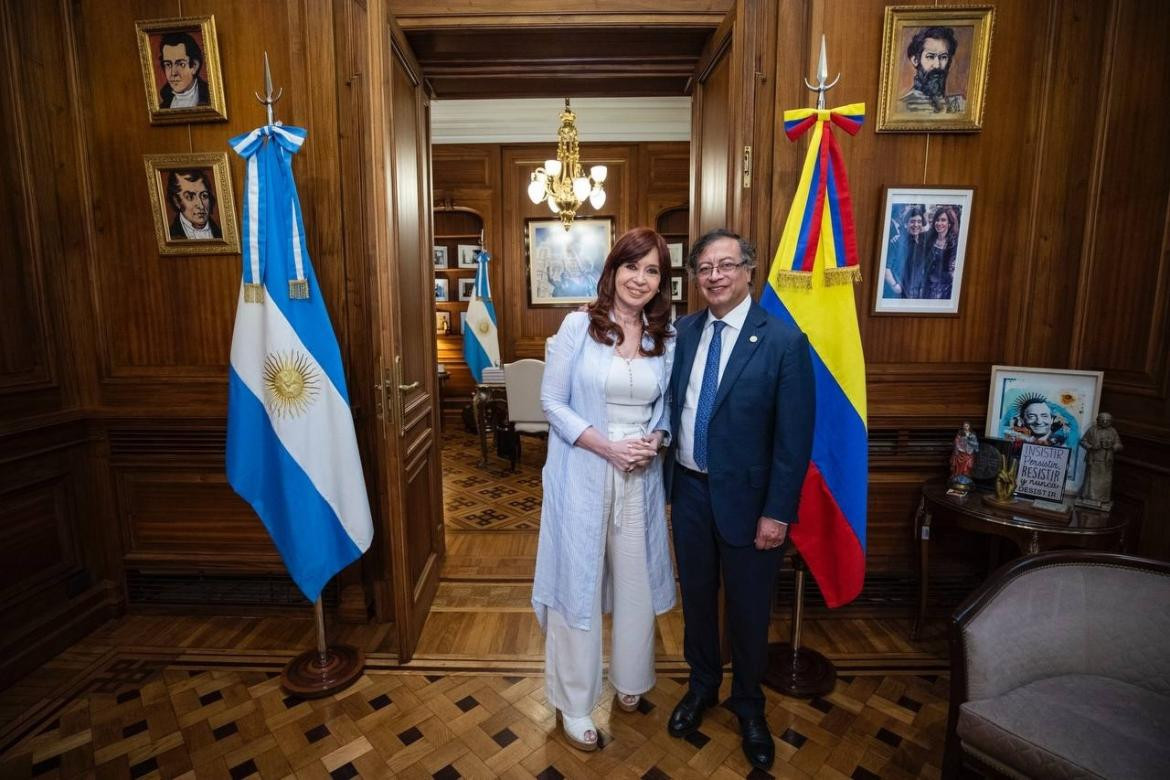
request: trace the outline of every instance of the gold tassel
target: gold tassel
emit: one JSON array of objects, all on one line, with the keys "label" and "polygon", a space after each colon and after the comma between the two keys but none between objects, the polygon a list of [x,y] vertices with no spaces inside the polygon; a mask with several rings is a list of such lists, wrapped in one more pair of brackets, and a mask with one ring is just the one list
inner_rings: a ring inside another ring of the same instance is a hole
[{"label": "gold tassel", "polygon": [[289,289],[289,298],[307,300],[309,297],[309,290],[307,280],[303,279],[296,279],[288,281]]},{"label": "gold tassel", "polygon": [[855,284],[862,281],[860,269],[858,266],[848,266],[846,267],[826,269],[824,273],[824,279],[826,286],[842,285],[851,283]]},{"label": "gold tassel", "polygon": [[252,303],[263,303],[264,299],[263,284],[248,283],[244,283],[244,296],[245,302]]},{"label": "gold tassel", "polygon": [[801,271],[791,271],[785,270],[778,272],[777,277],[778,284],[783,288],[812,290],[812,273]]}]

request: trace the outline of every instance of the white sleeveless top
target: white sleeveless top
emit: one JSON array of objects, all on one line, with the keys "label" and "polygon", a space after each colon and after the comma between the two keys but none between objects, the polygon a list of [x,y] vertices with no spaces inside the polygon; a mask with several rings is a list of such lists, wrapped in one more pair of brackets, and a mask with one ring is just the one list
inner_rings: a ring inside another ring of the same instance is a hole
[{"label": "white sleeveless top", "polygon": [[659,395],[658,383],[649,361],[639,357],[628,360],[614,353],[606,380],[607,417],[612,437],[616,426],[627,432],[632,428],[645,432],[645,426],[649,424],[653,406]]}]

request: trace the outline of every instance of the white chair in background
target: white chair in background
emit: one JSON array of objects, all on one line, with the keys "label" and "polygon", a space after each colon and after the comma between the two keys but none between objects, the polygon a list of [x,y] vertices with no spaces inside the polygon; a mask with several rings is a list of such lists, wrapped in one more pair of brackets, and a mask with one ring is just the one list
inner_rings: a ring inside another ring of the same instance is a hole
[{"label": "white chair in background", "polygon": [[549,427],[548,421],[541,406],[540,393],[545,364],[543,360],[531,359],[523,359],[503,365],[508,413],[508,431],[511,445],[510,460],[513,471],[520,456],[520,435],[547,436]]}]

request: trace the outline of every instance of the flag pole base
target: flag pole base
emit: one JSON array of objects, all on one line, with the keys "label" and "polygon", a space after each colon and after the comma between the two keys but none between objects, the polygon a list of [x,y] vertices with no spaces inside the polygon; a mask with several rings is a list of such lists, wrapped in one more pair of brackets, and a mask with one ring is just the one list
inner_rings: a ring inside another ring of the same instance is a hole
[{"label": "flag pole base", "polygon": [[811,698],[824,695],[833,690],[836,679],[836,668],[823,654],[805,647],[794,649],[789,642],[769,644],[768,669],[763,681],[765,685],[783,694],[800,698]]},{"label": "flag pole base", "polygon": [[291,660],[285,667],[281,676],[281,684],[286,691],[302,698],[320,698],[334,694],[344,689],[360,676],[364,668],[364,656],[360,649],[347,645],[328,646],[323,656],[316,649],[304,652]]}]

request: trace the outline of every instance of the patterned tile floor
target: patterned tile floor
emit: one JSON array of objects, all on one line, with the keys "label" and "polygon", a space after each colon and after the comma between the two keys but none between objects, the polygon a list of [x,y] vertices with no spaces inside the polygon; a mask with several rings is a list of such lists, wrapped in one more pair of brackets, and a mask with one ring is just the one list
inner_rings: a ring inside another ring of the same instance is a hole
[{"label": "patterned tile floor", "polygon": [[449,425],[443,434],[442,456],[445,520],[449,528],[461,530],[487,530],[532,531],[538,528],[542,496],[541,475],[546,453],[546,441],[535,437],[522,437],[521,457],[515,472],[511,471],[509,462],[495,454],[493,442],[489,450],[487,466],[477,466],[480,456],[479,437]]},{"label": "patterned tile floor", "polygon": [[481,664],[441,672],[394,669],[372,658],[363,677],[339,696],[303,701],[280,690],[278,674],[284,659],[186,650],[168,657],[159,652],[113,651],[72,683],[72,690],[1,736],[0,776],[46,778],[303,778],[400,777],[633,778],[766,777],[871,778],[938,777],[946,712],[947,680],[936,661],[910,668],[882,670],[873,665],[843,666],[834,692],[806,702],[768,692],[768,716],[777,744],[777,762],[771,773],[751,769],[742,756],[733,715],[719,707],[711,711],[700,731],[682,741],[668,736],[664,724],[686,684],[676,665],[661,669],[657,685],[634,714],[614,709],[609,691],[595,715],[604,747],[591,755],[571,749],[557,729],[539,674],[501,674]]}]

